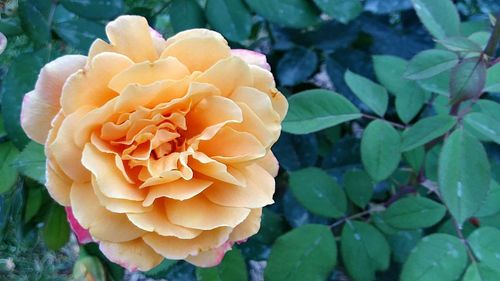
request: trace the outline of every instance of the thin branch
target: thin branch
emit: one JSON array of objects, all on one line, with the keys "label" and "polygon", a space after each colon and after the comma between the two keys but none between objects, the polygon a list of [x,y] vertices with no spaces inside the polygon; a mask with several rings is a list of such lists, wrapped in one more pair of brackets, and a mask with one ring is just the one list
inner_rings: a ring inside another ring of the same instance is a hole
[{"label": "thin branch", "polygon": [[377,212],[381,212],[385,210],[385,207],[382,205],[374,205],[369,209],[364,211],[338,220],[332,224],[331,223],[330,228],[334,228],[348,221],[358,218]]}]

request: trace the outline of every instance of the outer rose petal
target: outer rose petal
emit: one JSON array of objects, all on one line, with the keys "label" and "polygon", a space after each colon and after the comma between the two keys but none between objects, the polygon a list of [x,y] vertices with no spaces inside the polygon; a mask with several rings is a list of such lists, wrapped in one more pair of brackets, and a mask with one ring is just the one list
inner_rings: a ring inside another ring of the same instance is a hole
[{"label": "outer rose petal", "polygon": [[186,258],[188,262],[199,267],[210,267],[217,266],[221,262],[224,257],[225,253],[231,249],[234,242],[228,241],[222,245],[217,248],[207,251],[201,252],[195,256],[190,256]]},{"label": "outer rose petal", "polygon": [[231,55],[239,57],[247,63],[251,65],[255,65],[267,70],[270,71],[271,69],[270,65],[267,62],[266,56],[264,54],[257,52],[244,49],[232,49],[231,51]]},{"label": "outer rose petal", "polygon": [[67,207],[65,208],[67,216],[67,219],[73,232],[76,236],[79,243],[81,244],[85,244],[93,241],[93,240],[88,230],[82,227],[78,221],[76,219],[73,214],[72,209],[71,207]]},{"label": "outer rose petal", "polygon": [[60,109],[60,98],[63,86],[67,78],[72,74],[84,67],[86,57],[79,55],[67,55],[50,62],[42,68],[35,86],[34,90],[26,95],[23,101],[21,116],[21,124],[28,137],[37,142],[44,144],[47,137],[51,121]]},{"label": "outer rose petal", "polygon": [[113,243],[104,241],[100,242],[99,248],[106,257],[113,262],[114,262],[131,271],[134,271],[138,269],[142,271],[146,271],[151,269],[161,263],[164,258],[154,251],[141,239],[136,239],[134,240],[122,243]]}]

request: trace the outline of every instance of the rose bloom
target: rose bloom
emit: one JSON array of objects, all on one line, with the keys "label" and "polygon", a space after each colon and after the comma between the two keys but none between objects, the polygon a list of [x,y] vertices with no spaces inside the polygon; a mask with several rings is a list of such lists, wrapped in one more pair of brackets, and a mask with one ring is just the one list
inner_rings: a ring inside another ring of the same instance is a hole
[{"label": "rose bloom", "polygon": [[26,94],[23,102],[21,123],[29,138],[45,145],[47,188],[51,196],[66,208],[71,225],[81,242],[95,241],[99,243],[101,251],[111,260],[131,270],[148,270],[159,264],[164,258],[187,261],[201,267],[217,265],[235,242],[243,241],[258,231],[260,226],[262,207],[272,203],[278,164],[270,149],[280,135],[281,124],[288,107],[285,97],[277,90],[264,55],[250,51],[230,49],[225,39],[218,33],[204,29],[195,29],[182,32],[167,40],[150,28],[144,18],[136,16],[122,16],[106,25],[106,32],[110,43],[97,39],[90,48],[88,56],[67,55],[50,62],[42,69],[34,90]]}]

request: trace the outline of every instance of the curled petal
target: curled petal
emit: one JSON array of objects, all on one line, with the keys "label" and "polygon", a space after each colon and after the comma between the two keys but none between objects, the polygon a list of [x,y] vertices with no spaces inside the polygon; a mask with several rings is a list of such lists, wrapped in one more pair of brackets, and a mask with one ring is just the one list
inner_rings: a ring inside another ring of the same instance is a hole
[{"label": "curled petal", "polygon": [[161,263],[163,257],[158,254],[140,238],[130,241],[121,243],[117,243],[102,241],[99,244],[99,248],[104,255],[110,260],[131,271],[139,270],[146,271],[151,269]]},{"label": "curled petal", "polygon": [[239,57],[247,63],[247,64],[254,65],[258,66],[266,70],[270,71],[271,69],[270,65],[267,62],[266,56],[264,54],[254,51],[243,49],[232,49],[231,51],[231,55]]},{"label": "curled petal", "polygon": [[94,242],[88,230],[82,227],[78,221],[76,219],[73,214],[72,209],[71,207],[67,207],[65,208],[67,216],[67,219],[73,232],[76,236],[79,243],[81,244],[85,244],[90,242]]},{"label": "curled petal", "polygon": [[217,266],[221,262],[224,257],[225,253],[231,249],[234,242],[227,241],[222,245],[214,249],[206,251],[201,252],[197,255],[187,257],[186,260],[190,263],[199,267],[210,267]]}]

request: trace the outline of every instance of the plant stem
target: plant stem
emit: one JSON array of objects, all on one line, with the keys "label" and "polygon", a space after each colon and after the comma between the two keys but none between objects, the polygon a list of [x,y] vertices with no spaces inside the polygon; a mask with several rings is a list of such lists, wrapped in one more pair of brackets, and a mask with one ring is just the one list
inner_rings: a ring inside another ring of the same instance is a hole
[{"label": "plant stem", "polygon": [[484,53],[489,57],[493,57],[495,53],[498,43],[500,39],[500,12],[498,15],[497,13],[495,25],[491,36],[490,37],[486,47],[485,48]]},{"label": "plant stem", "polygon": [[394,122],[387,120],[386,119],[371,115],[367,114],[362,114],[362,117],[369,119],[376,120],[382,120],[389,123],[395,127],[403,129],[406,129],[407,126]]},{"label": "plant stem", "polygon": [[386,208],[382,205],[375,205],[369,209],[356,214],[350,215],[352,216],[342,218],[330,225],[330,228],[334,228],[350,220],[354,219],[359,218],[372,213],[384,211],[385,209]]},{"label": "plant stem", "polygon": [[463,234],[462,230],[458,224],[455,218],[452,216],[451,220],[452,220],[455,230],[458,236],[464,245],[466,249],[468,255],[470,259],[473,263],[477,263],[477,259],[475,257],[469,244],[467,240]]}]

